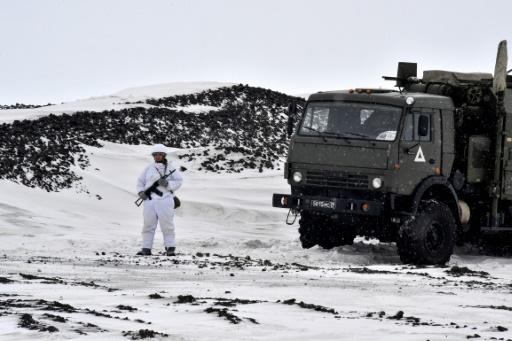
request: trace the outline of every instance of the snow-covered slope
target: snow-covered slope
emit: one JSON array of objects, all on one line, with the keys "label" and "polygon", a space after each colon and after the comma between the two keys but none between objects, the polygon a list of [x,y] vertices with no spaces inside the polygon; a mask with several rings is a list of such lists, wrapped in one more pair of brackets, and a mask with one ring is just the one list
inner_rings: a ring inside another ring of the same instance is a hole
[{"label": "snow-covered slope", "polygon": [[14,109],[0,110],[0,123],[9,123],[15,120],[35,119],[52,114],[57,115],[64,114],[70,114],[81,111],[100,112],[108,110],[118,110],[136,107],[151,107],[145,104],[146,99],[192,94],[208,90],[214,90],[223,87],[229,87],[235,85],[232,83],[210,82],[176,82],[171,83],[129,88],[118,92],[108,96],[102,96],[94,97],[58,104],[26,109]]},{"label": "snow-covered slope", "polygon": [[127,101],[131,102],[144,101],[151,98],[160,98],[181,95],[187,95],[201,92],[207,90],[214,90],[223,87],[229,87],[235,85],[235,83],[211,82],[175,82],[173,83],[159,84],[150,86],[129,88],[118,92],[113,95],[117,98],[122,98]]}]

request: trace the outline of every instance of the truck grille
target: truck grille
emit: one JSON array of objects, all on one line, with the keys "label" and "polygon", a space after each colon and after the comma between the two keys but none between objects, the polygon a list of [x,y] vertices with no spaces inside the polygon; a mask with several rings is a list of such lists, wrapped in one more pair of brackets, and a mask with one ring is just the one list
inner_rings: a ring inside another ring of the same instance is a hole
[{"label": "truck grille", "polygon": [[305,182],[310,185],[342,188],[361,189],[367,189],[369,183],[368,176],[364,175],[360,175],[352,174],[322,171],[307,171],[306,180]]}]

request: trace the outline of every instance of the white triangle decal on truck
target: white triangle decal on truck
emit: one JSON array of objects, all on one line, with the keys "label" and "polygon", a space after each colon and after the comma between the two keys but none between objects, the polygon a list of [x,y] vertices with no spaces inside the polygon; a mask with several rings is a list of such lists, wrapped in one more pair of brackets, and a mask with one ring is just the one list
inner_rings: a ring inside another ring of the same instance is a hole
[{"label": "white triangle decal on truck", "polygon": [[421,148],[421,145],[418,149],[416,156],[414,160],[416,162],[426,162],[423,152]]}]

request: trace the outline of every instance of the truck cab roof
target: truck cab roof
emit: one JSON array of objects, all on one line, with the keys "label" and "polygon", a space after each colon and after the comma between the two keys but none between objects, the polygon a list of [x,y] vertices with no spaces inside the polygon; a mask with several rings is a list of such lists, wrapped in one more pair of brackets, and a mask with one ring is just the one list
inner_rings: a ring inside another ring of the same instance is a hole
[{"label": "truck cab roof", "polygon": [[308,102],[319,101],[335,101],[371,103],[398,106],[407,106],[406,101],[408,97],[414,98],[414,103],[412,107],[432,108],[450,110],[455,107],[451,98],[446,96],[425,93],[413,92],[399,92],[394,90],[372,89],[356,89],[354,90],[343,90],[320,92],[310,95]]}]

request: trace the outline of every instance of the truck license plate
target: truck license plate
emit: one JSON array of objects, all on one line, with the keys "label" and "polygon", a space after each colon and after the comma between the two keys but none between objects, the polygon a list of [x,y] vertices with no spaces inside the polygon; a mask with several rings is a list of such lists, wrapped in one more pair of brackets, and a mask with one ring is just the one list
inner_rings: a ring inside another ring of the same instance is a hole
[{"label": "truck license plate", "polygon": [[317,200],[311,200],[311,205],[312,207],[328,209],[333,209],[333,211],[336,207],[336,203],[335,201]]}]

